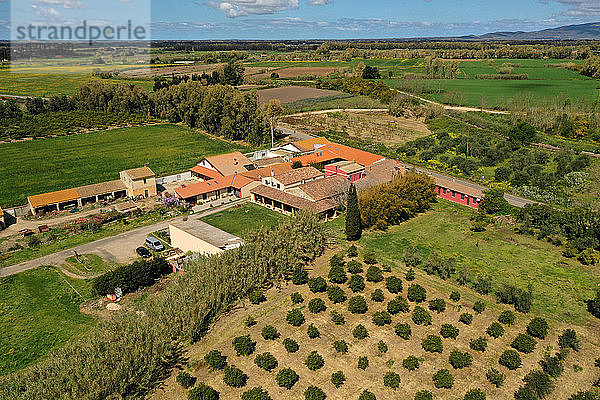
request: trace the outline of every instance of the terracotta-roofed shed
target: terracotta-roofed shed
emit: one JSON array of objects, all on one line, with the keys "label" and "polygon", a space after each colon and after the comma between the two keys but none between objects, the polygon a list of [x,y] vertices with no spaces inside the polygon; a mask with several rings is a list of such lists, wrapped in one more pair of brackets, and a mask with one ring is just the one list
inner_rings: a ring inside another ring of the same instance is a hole
[{"label": "terracotta-roofed shed", "polygon": [[238,151],[230,153],[223,154],[204,158],[198,165],[211,169],[214,169],[224,176],[231,175],[237,173],[242,173],[254,169],[254,165],[252,161],[248,159],[245,155]]},{"label": "terracotta-roofed shed", "polygon": [[274,210],[288,215],[292,215],[300,210],[310,210],[327,217],[334,216],[337,204],[334,200],[326,199],[316,202],[296,196],[292,194],[264,185],[260,185],[250,190],[251,200],[258,204]]},{"label": "terracotta-roofed shed", "polygon": [[59,211],[69,207],[77,207],[80,196],[76,189],[67,189],[37,195],[29,196],[28,201],[31,210],[34,215],[41,211],[45,212],[52,211]]},{"label": "terracotta-roofed shed", "polygon": [[303,198],[305,198],[316,202],[325,199],[331,199],[337,202],[345,200],[347,194],[350,186],[350,182],[342,176],[338,175],[334,175],[326,178],[312,181],[298,186],[289,190],[289,192]]}]

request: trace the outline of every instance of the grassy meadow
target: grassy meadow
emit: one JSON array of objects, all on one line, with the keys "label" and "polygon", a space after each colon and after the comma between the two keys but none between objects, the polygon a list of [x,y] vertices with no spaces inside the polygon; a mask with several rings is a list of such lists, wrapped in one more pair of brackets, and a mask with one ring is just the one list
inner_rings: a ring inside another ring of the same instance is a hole
[{"label": "grassy meadow", "polygon": [[567,259],[562,256],[560,248],[531,236],[516,234],[510,225],[490,225],[485,232],[477,233],[471,231],[469,220],[474,211],[462,206],[441,200],[431,211],[383,232],[369,232],[360,239],[360,243],[363,247],[373,249],[383,262],[403,266],[402,259],[404,249],[410,244],[418,247],[425,260],[433,251],[446,258],[455,257],[458,263],[458,268],[465,268],[476,274],[488,274],[496,286],[500,283],[505,282],[524,288],[529,284],[533,285],[534,294],[533,313],[564,322],[583,325],[591,318],[585,307],[584,301],[592,297],[595,289],[600,282],[600,271],[595,266],[584,266],[574,259]]},{"label": "grassy meadow", "polygon": [[0,180],[3,184],[3,189],[0,193],[0,204],[4,207],[26,204],[26,196],[111,180],[119,179],[119,171],[142,166],[147,163],[158,176],[187,170],[203,157],[238,150],[244,150],[244,147],[198,133],[182,126],[167,124],[126,128],[13,143],[0,144],[0,157],[3,161],[0,165]]},{"label": "grassy meadow", "polygon": [[41,267],[8,277],[0,279],[0,360],[0,376],[12,372],[31,364],[48,353],[49,350],[64,343],[72,337],[84,333],[94,322],[94,318],[80,313],[80,303],[91,296],[89,282],[69,278],[51,267]]},{"label": "grassy meadow", "polygon": [[239,236],[243,236],[254,230],[258,229],[262,227],[269,228],[278,224],[283,220],[288,218],[286,215],[272,211],[264,207],[249,203],[230,208],[220,213],[214,214],[201,218],[200,220],[216,227],[231,234]]}]

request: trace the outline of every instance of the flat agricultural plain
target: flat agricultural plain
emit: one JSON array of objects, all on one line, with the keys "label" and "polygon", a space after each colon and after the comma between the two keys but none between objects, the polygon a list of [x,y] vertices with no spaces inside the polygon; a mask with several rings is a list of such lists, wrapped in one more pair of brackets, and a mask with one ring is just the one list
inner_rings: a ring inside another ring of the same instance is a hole
[{"label": "flat agricultural plain", "polygon": [[203,157],[238,150],[244,151],[244,147],[202,134],[182,126],[169,124],[124,128],[28,141],[0,144],[0,182],[4,183],[0,195],[0,203],[4,208],[25,204],[27,196],[42,193],[111,180],[119,179],[119,171],[142,166],[147,163],[158,176],[187,170]]},{"label": "flat agricultural plain", "polygon": [[342,93],[338,91],[317,89],[303,86],[288,86],[284,87],[259,90],[258,93],[259,104],[267,104],[270,100],[277,99],[283,104],[299,101],[300,100],[341,95]]}]

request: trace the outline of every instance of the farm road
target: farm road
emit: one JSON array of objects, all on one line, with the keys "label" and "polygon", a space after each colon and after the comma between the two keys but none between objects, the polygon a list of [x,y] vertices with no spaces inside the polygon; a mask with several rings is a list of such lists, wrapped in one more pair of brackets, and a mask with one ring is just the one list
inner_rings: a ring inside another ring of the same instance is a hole
[{"label": "farm road", "polygon": [[[136,248],[143,245],[145,239],[150,234],[159,230],[167,228],[170,223],[181,221],[186,217],[184,215],[176,218],[151,225],[139,228],[68,249],[7,267],[0,268],[0,277],[9,276],[15,274],[44,265],[52,265],[59,266],[64,263],[67,258],[73,255],[75,250],[79,254],[92,254],[97,255],[108,261],[119,263],[125,263],[130,262],[137,258],[135,251]],[[218,207],[216,207],[205,212],[188,216],[188,218],[198,218],[222,211],[233,206],[243,203],[245,201],[237,201]]]}]

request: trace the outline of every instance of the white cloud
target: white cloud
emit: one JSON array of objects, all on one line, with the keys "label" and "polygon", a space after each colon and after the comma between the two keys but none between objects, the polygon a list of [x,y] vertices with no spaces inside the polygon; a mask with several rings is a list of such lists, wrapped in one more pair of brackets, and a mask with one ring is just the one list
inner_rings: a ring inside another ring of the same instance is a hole
[{"label": "white cloud", "polygon": [[[600,15],[600,1],[596,0],[552,0],[558,3],[563,4],[570,6],[569,9],[561,13],[561,15],[569,17],[578,17],[593,16]],[[547,3],[549,0],[541,0],[542,3]]]},{"label": "white cloud", "polygon": [[34,3],[37,3],[46,5],[61,6],[65,8],[66,9],[84,9],[85,7],[80,1],[76,0],[31,0],[33,4]]},{"label": "white cloud", "polygon": [[308,3],[310,5],[322,5],[333,4],[334,2],[334,0],[309,0]]},{"label": "white cloud", "polygon": [[259,15],[272,14],[290,9],[297,9],[299,5],[299,0],[215,0],[217,1],[211,0],[204,3],[207,5],[223,12],[229,17],[233,18],[252,14]]},{"label": "white cloud", "polygon": [[36,5],[31,6],[36,16],[42,20],[57,22],[62,22],[66,19],[56,9],[51,7],[47,9]]}]

